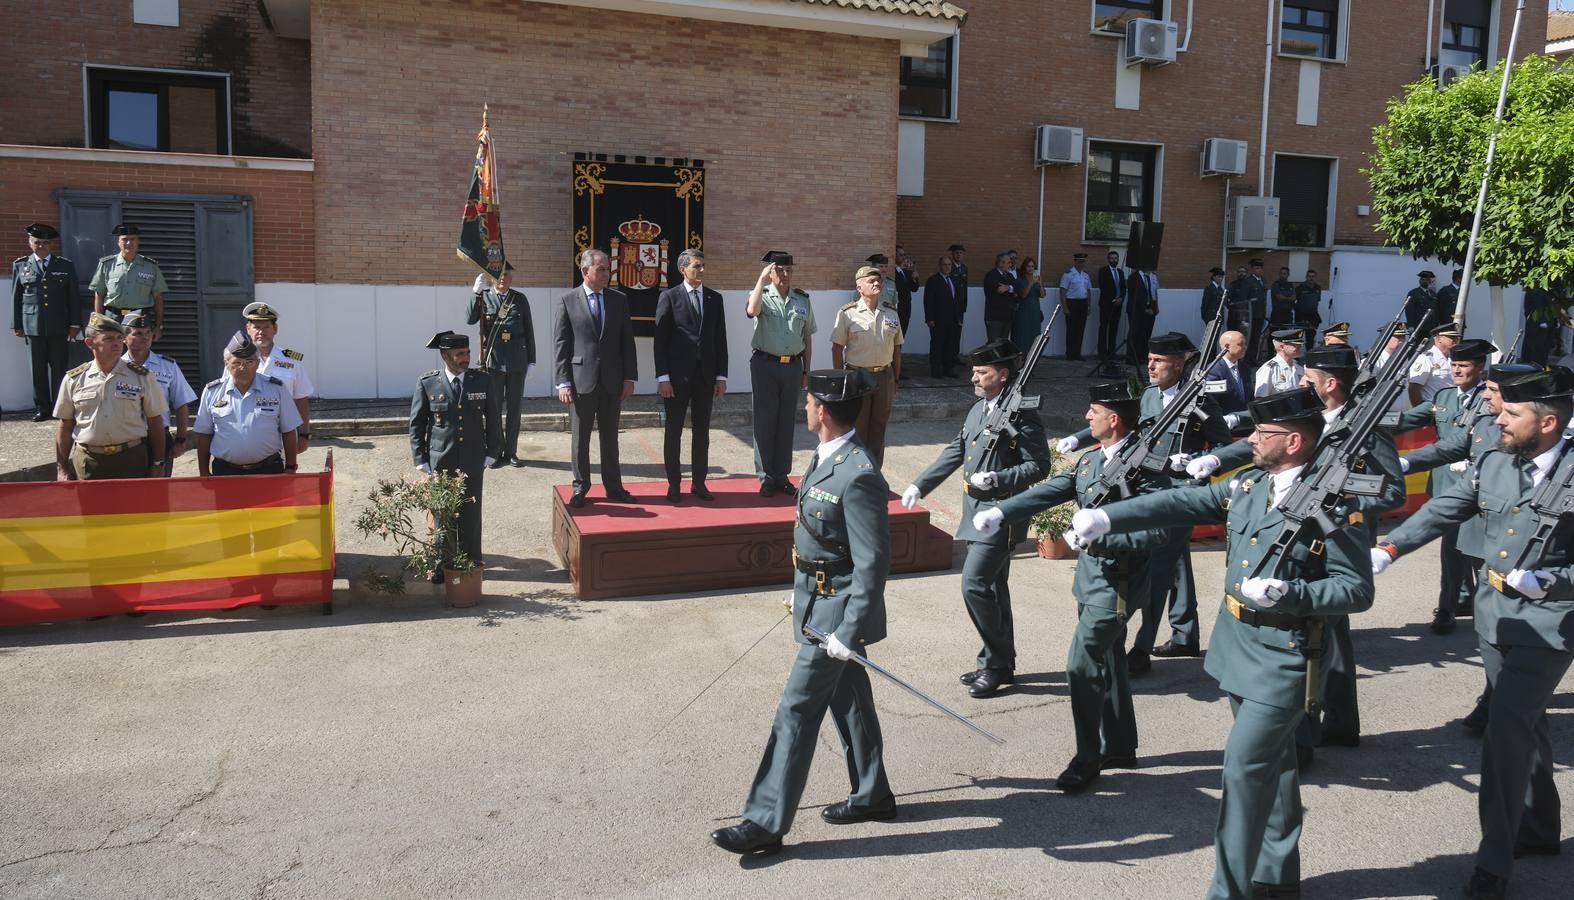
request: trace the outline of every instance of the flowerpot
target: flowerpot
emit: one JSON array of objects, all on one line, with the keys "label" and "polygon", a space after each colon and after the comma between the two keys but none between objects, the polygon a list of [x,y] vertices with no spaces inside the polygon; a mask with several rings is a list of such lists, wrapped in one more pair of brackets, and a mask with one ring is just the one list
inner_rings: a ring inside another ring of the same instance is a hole
[{"label": "flowerpot", "polygon": [[1061,560],[1073,558],[1078,554],[1063,539],[1057,536],[1043,536],[1038,539],[1038,555],[1042,558],[1054,560]]},{"label": "flowerpot", "polygon": [[481,597],[483,585],[483,570],[478,567],[467,572],[462,572],[444,567],[444,587],[447,605],[453,608],[467,608],[476,605]]}]

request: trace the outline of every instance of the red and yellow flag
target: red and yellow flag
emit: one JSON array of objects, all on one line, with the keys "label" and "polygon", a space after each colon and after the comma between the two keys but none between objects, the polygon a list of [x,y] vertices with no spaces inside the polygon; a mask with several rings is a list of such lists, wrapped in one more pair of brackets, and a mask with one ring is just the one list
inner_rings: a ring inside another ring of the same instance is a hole
[{"label": "red and yellow flag", "polygon": [[503,246],[500,216],[501,204],[495,161],[487,114],[484,109],[482,130],[475,136],[478,143],[469,193],[463,211],[461,226],[456,249],[461,258],[469,261],[495,280],[503,271],[507,261]]}]

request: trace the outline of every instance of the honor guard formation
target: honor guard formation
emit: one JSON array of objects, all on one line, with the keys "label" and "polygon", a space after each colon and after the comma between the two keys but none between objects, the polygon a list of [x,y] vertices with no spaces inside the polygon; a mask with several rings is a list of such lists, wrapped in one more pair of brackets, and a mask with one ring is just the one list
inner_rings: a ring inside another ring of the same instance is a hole
[{"label": "honor guard formation", "polygon": [[[909,255],[874,253],[851,276],[857,297],[834,311],[830,368],[813,368],[812,339],[819,329],[809,293],[793,285],[793,254],[771,249],[747,298],[754,463],[760,496],[793,500],[791,620],[797,651],[739,821],[710,833],[715,845],[738,854],[778,853],[799,809],[827,713],[841,741],[849,789],[819,812],[833,826],[898,818],[870,673],[889,679],[992,740],[1000,739],[885,669],[871,657],[887,634],[886,589],[892,554],[884,446],[916,292],[930,337],[929,375],[948,380],[965,363],[976,399],[947,445],[899,494],[907,510],[952,482],[962,494],[956,539],[965,546],[959,606],[977,633],[977,653],[958,669],[965,702],[983,702],[1015,688],[1018,647],[1011,586],[1012,557],[1035,513],[1075,503],[1065,541],[1079,551],[1071,587],[1076,622],[1065,662],[1074,753],[1053,781],[1065,794],[1083,793],[1109,770],[1141,767],[1140,749],[1163,752],[1162,734],[1141,745],[1131,679],[1154,673],[1154,658],[1201,657],[1234,714],[1224,748],[1210,898],[1299,897],[1301,831],[1318,820],[1303,809],[1299,781],[1320,747],[1359,747],[1362,739],[1351,618],[1373,607],[1381,574],[1396,559],[1438,539],[1443,558],[1431,631],[1444,635],[1472,617],[1487,681],[1462,725],[1482,738],[1478,849],[1465,897],[1503,898],[1518,859],[1560,852],[1561,826],[1547,708],[1574,655],[1574,459],[1566,433],[1574,406],[1574,372],[1462,334],[1453,317],[1460,280],[1436,293],[1426,270],[1364,355],[1353,346],[1348,322],[1322,323],[1316,274],[1267,282],[1259,259],[1235,273],[1213,268],[1200,296],[1204,337],[1152,332],[1159,287],[1153,271],[1125,268],[1114,251],[1091,273],[1081,252],[1055,280],[1063,298],[1046,323],[1036,263],[1002,251],[981,281],[988,342],[962,355],[958,343],[970,285],[964,246],[954,243],[922,282]],[[165,319],[166,279],[131,222],[115,227],[120,252],[99,260],[84,304],[72,262],[55,253],[53,226],[27,227],[29,254],[13,262],[14,330],[30,347],[36,420],[57,419],[56,470],[60,480],[163,477],[194,439],[201,476],[289,473],[310,441],[311,378],[303,355],[278,343],[280,312],[267,302],[250,302],[223,352],[223,375],[194,392],[175,362],[153,350]],[[482,561],[482,494],[486,470],[517,465],[523,379],[538,357],[530,307],[507,269],[476,280],[465,318],[478,328],[480,368],[473,368],[469,336],[443,330],[427,343],[441,364],[417,379],[409,412],[409,449],[417,471],[465,476],[456,538],[473,561]],[[578,256],[581,284],[550,303],[551,385],[571,419],[571,508],[632,501],[618,466],[619,416],[640,378],[628,297],[611,285],[609,255],[589,249]],[[653,364],[665,415],[663,464],[669,504],[715,501],[706,485],[712,407],[728,390],[727,301],[707,283],[705,254],[685,249],[656,307]],[[1025,392],[1059,318],[1078,336],[1094,313],[1101,360],[1119,358],[1120,317],[1128,318],[1125,358],[1144,366],[1146,378],[1102,379],[1089,387],[1082,431],[1053,439]],[[1222,527],[1226,577],[1215,626],[1205,642],[1189,538],[1198,524]],[[1380,540],[1379,517],[1406,502],[1405,475],[1427,472],[1427,503]],[[805,427],[817,443],[803,472],[792,473],[792,437]],[[1435,427],[1438,441],[1400,457],[1395,437]],[[92,360],[66,370],[67,345],[81,335]],[[591,432],[599,440],[601,492],[592,497]]]}]

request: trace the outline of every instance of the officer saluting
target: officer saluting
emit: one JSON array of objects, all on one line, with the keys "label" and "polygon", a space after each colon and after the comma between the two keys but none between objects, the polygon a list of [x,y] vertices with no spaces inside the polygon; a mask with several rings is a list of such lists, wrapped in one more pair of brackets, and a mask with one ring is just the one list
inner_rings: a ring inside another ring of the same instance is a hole
[{"label": "officer saluting", "polygon": [[[422,376],[413,395],[409,427],[413,459],[417,470],[430,475],[436,471],[459,472],[465,476],[466,502],[461,504],[457,523],[460,547],[479,567],[481,563],[482,495],[484,469],[495,462],[500,451],[501,435],[498,397],[489,373],[470,368],[469,336],[446,330],[435,335],[426,346],[440,351],[444,366]],[[442,582],[440,568],[433,575],[433,582]]]},{"label": "officer saluting", "polygon": [[[805,407],[808,428],[820,442],[798,489],[793,557],[796,570],[792,608],[795,639],[801,646],[787,682],[763,758],[743,810],[743,823],[714,831],[710,836],[719,847],[740,854],[778,852],[795,816],[818,739],[820,722],[828,709],[842,738],[852,784],[848,799],[822,809],[821,817],[832,825],[895,817],[897,806],[883,767],[881,734],[867,672],[849,659],[886,636],[884,591],[890,565],[887,484],[852,428],[862,402],[874,386],[868,375],[858,371],[822,370],[809,373]],[[808,623],[828,635],[825,645],[810,643],[802,630]]]},{"label": "officer saluting", "polygon": [[87,326],[87,343],[94,359],[69,371],[62,380],[53,415],[59,420],[56,442],[57,480],[158,477],[163,474],[164,443],[163,416],[168,408],[164,393],[148,369],[121,358],[124,348],[124,327],[114,318],[93,312]]},{"label": "officer saluting", "polygon": [[535,337],[528,299],[524,294],[511,288],[513,265],[506,262],[504,271],[498,278],[494,288],[481,285],[486,276],[478,276],[477,287],[467,306],[467,324],[480,324],[483,347],[483,367],[493,374],[497,389],[503,393],[504,429],[502,450],[491,467],[499,468],[507,461],[520,468],[526,464],[516,456],[524,382],[530,367],[536,363]]},{"label": "officer saluting", "polygon": [[13,333],[27,342],[31,359],[34,412],[33,422],[49,419],[55,396],[67,367],[67,342],[77,336],[84,319],[75,267],[70,259],[51,253],[52,242],[59,236],[55,227],[35,222],[26,228],[31,254],[15,259],[12,265],[13,315]]},{"label": "officer saluting", "polygon": [[763,255],[765,265],[747,302],[746,315],[753,320],[750,365],[752,381],[752,416],[756,466],[761,496],[771,496],[778,492],[794,495],[796,490],[787,478],[791,468],[792,439],[798,391],[805,386],[805,374],[812,365],[812,337],[817,328],[808,292],[791,286],[794,257],[789,253],[772,250]]},{"label": "officer saluting", "polygon": [[244,331],[236,331],[224,350],[225,375],[204,386],[193,431],[197,434],[198,465],[201,476],[280,474],[296,470],[298,414],[280,379],[258,373],[260,352]]},{"label": "officer saluting", "polygon": [[110,311],[116,315],[135,310],[152,310],[156,332],[164,323],[164,298],[168,291],[167,283],[156,261],[139,253],[141,231],[136,224],[121,223],[111,230],[116,237],[120,252],[100,258],[90,286],[95,295],[95,312]]},{"label": "officer saluting", "polygon": [[1020,364],[1021,354],[1008,339],[987,343],[970,354],[975,393],[981,398],[969,411],[957,436],[902,494],[902,503],[908,510],[960,468],[963,476],[962,518],[956,538],[968,543],[962,581],[963,599],[969,615],[984,644],[978,653],[976,669],[961,677],[973,697],[985,697],[1014,682],[1015,644],[1009,585],[1010,556],[1014,548],[1025,536],[1025,526],[986,534],[973,527],[973,516],[1041,481],[1049,473],[1050,458],[1042,425],[1035,411],[1022,410],[1016,423],[1019,433],[1015,439],[1000,438],[991,450],[985,427],[987,417],[1011,381],[1013,370]]}]

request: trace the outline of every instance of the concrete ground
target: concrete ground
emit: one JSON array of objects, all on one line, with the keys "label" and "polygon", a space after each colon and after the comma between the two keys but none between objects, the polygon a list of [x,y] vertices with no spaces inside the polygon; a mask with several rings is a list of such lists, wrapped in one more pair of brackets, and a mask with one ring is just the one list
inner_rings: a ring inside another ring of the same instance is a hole
[{"label": "concrete ground", "polygon": [[[327,445],[335,451],[340,578],[332,617],[299,607],[201,618],[160,615],[0,630],[0,897],[575,897],[802,896],[1139,898],[1201,896],[1208,883],[1228,706],[1197,660],[1162,661],[1136,683],[1142,768],[1108,773],[1088,795],[1068,797],[1051,788],[1073,749],[1063,664],[1074,621],[1072,564],[1019,554],[1012,573],[1020,654],[1017,687],[989,701],[969,699],[955,675],[972,667],[977,641],[959,601],[959,571],[892,578],[887,593],[890,633],[874,657],[1009,740],[997,748],[886,683],[874,687],[901,816],[894,822],[830,827],[817,812],[847,793],[834,730],[828,727],[785,853],[747,862],[710,845],[708,831],[736,821],[794,652],[780,601],[785,588],[578,602],[550,549],[548,486],[567,481],[567,434],[538,431],[522,439],[531,466],[486,476],[487,596],[479,608],[452,611],[424,584],[401,598],[366,594],[357,577],[386,553],[350,527],[374,480],[409,470],[407,441],[394,435],[330,439],[307,453],[303,468],[320,467]],[[1457,726],[1483,681],[1469,625],[1447,638],[1428,633],[1439,561],[1431,548],[1399,561],[1381,580],[1377,608],[1357,618],[1364,736],[1360,749],[1322,749],[1302,785],[1307,817],[1301,844],[1305,897],[1456,897],[1473,866],[1480,743]],[[886,477],[898,492],[955,432],[957,422],[929,419],[894,424]],[[1572,870],[1566,857],[1522,860],[1511,882],[1517,897],[1566,896]],[[621,439],[629,479],[661,479],[659,429],[631,428]],[[1194,547],[1204,627],[1211,630],[1224,573],[1221,544]],[[738,427],[712,435],[713,477],[751,474],[748,432]],[[1573,727],[1566,684],[1551,710],[1560,789],[1570,795]],[[925,502],[942,528],[954,528],[962,491],[954,478]],[[798,437],[800,470],[812,439]],[[1084,397],[1080,380],[1060,395]]]}]

